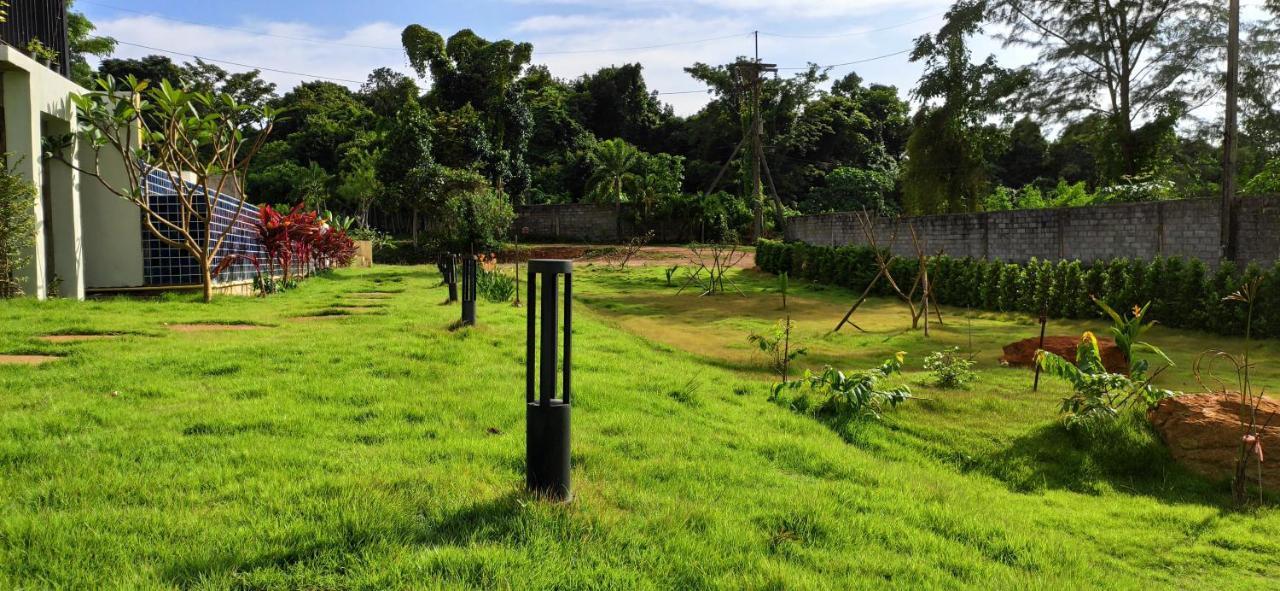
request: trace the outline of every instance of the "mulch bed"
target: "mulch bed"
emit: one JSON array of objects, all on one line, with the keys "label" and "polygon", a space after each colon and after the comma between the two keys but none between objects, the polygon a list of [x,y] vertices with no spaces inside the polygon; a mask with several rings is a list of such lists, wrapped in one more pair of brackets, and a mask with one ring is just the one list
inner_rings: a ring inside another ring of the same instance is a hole
[{"label": "mulch bed", "polygon": [[[1015,367],[1034,367],[1035,352],[1040,348],[1039,337],[1033,337],[1003,346],[1004,355],[1000,359],[1002,364]],[[1116,347],[1113,339],[1098,338],[1101,357],[1104,365],[1110,373],[1128,374],[1128,362],[1121,350]],[[1074,362],[1080,337],[1076,336],[1046,336],[1042,349],[1058,355],[1069,361]]]},{"label": "mulch bed", "polygon": [[[1153,426],[1167,445],[1173,458],[1193,472],[1214,479],[1230,479],[1234,476],[1236,463],[1239,459],[1244,431],[1240,423],[1241,405],[1239,394],[1234,392],[1188,395],[1163,400],[1148,415]],[[1280,452],[1280,416],[1259,432],[1264,456]],[[1280,403],[1264,397],[1258,411],[1260,427],[1275,413],[1280,413]],[[1272,491],[1280,491],[1280,480],[1264,471],[1263,487]],[[1252,484],[1256,484],[1256,456],[1250,456],[1250,468],[1247,472]]]}]

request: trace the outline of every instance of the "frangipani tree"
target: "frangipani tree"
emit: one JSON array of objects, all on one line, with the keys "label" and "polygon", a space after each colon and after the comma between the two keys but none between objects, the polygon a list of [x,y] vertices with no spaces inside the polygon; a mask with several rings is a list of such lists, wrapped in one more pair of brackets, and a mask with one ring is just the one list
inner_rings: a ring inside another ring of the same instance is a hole
[{"label": "frangipani tree", "polygon": [[[142,211],[143,224],[159,241],[188,253],[199,262],[205,302],[213,300],[213,267],[226,239],[240,219],[246,202],[243,182],[253,157],[259,152],[280,113],[269,106],[244,105],[228,94],[190,91],[172,86],[167,80],[154,87],[131,76],[119,81],[109,76],[97,81],[98,90],[71,96],[79,111],[80,127],[78,134],[92,152],[92,164],[86,168],[63,153],[73,139],[68,135],[55,150],[55,156],[99,181],[110,192],[136,205]],[[153,204],[146,188],[149,173],[159,173],[172,186],[178,209],[176,214],[164,214]],[[225,223],[213,221],[220,194],[231,198],[233,210]],[[102,169],[104,153],[123,162],[123,172]]]}]

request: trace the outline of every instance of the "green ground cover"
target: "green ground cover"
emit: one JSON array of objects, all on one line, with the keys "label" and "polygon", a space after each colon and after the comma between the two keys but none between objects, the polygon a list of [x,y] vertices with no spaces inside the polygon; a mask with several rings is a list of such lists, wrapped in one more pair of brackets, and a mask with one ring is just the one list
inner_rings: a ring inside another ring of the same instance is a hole
[{"label": "green ground cover", "polygon": [[[888,414],[883,422],[840,432],[768,401],[769,374],[745,337],[784,316],[772,278],[753,271],[734,272],[747,296],[677,296],[658,266],[619,271],[582,266],[576,281],[574,503],[546,504],[523,494],[523,309],[481,301],[479,327],[450,331],[459,310],[447,305],[434,269],[411,267],[346,270],[268,299],[223,298],[208,306],[188,298],[0,303],[0,353],[65,355],[65,359],[39,367],[0,366],[0,588],[382,589],[387,588],[1162,588],[1260,589],[1280,577],[1280,516],[1273,508],[1231,510],[1228,487],[1187,475],[1169,462],[1160,443],[1138,424],[1086,441],[1068,434],[1055,421],[1062,385],[1050,383],[1033,395],[1028,371],[998,367],[999,346],[1036,332],[1030,318],[949,309],[931,341],[907,332],[905,314],[892,300],[874,300],[856,320],[870,332],[826,335],[853,296],[845,290],[793,287],[789,307],[810,354],[801,365],[864,369],[896,350],[908,351],[906,381],[922,398]],[[929,388],[920,364],[927,353],[953,344],[975,352],[979,380],[966,391]],[[1239,341],[1159,328],[1150,334],[1180,365],[1161,377],[1167,386],[1191,389],[1190,359],[1206,347],[1239,348]],[[262,325],[254,331],[178,333],[165,323],[238,322]],[[1258,352],[1260,383],[1277,384],[1280,349],[1268,342]],[[121,339],[53,344],[34,337],[69,332],[122,333]],[[1052,332],[1070,334],[1101,325],[1063,322]],[[369,291],[392,292],[381,299],[347,295]],[[341,313],[343,303],[362,303],[361,313]]]}]

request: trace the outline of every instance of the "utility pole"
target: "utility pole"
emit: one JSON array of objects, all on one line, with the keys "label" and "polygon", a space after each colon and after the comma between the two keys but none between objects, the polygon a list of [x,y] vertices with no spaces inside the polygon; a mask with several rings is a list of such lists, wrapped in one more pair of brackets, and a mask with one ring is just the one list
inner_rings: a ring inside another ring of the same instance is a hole
[{"label": "utility pole", "polygon": [[756,239],[762,238],[764,230],[764,197],[763,178],[768,180],[773,197],[780,231],[784,221],[782,203],[767,162],[764,156],[763,139],[764,130],[761,106],[763,77],[764,73],[777,73],[777,64],[762,63],[759,57],[758,31],[753,33],[755,42],[755,55],[752,61],[741,60],[732,65],[744,87],[749,87],[750,93],[746,126],[741,140],[724,163],[705,193],[704,198],[713,193],[730,166],[744,148],[750,149],[750,162],[752,178],[752,199],[754,203],[754,231]]},{"label": "utility pole", "polygon": [[752,198],[754,205],[754,231],[756,240],[764,236],[764,194],[762,174],[764,164],[763,143],[763,120],[761,108],[763,73],[777,72],[777,65],[762,63],[759,56],[758,30],[753,33],[755,50],[752,62],[739,62],[737,66],[741,77],[750,85],[751,97],[749,116],[750,124],[746,139],[751,145]]},{"label": "utility pole", "polygon": [[1236,246],[1234,238],[1234,216],[1237,185],[1238,101],[1239,62],[1240,44],[1239,36],[1240,18],[1240,0],[1229,0],[1229,18],[1225,118],[1225,124],[1223,148],[1223,170],[1220,242],[1222,260],[1234,260],[1236,255]]}]

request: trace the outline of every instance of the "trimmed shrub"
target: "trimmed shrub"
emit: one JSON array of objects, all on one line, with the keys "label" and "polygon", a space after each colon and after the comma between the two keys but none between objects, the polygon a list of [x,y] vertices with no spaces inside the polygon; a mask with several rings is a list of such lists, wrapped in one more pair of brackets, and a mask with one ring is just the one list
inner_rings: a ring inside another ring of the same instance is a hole
[{"label": "trimmed shrub", "polygon": [[[1089,298],[1091,294],[1119,310],[1151,302],[1150,317],[1169,327],[1199,329],[1221,334],[1243,334],[1246,309],[1241,305],[1221,301],[1252,277],[1262,277],[1262,297],[1255,308],[1254,335],[1261,337],[1280,337],[1280,262],[1266,270],[1252,265],[1242,271],[1227,261],[1211,274],[1203,261],[1164,256],[1149,262],[1122,258],[1085,265],[1077,261],[1032,261],[1023,265],[975,259],[940,256],[929,259],[930,275],[939,304],[997,311],[1017,311],[1035,314],[1045,305],[1052,316],[1062,318],[1099,318],[1102,314]],[[874,250],[861,246],[827,247],[763,240],[757,246],[757,266],[773,274],[788,272],[795,278],[846,287],[860,292],[877,273]],[[916,260],[901,257],[893,262],[890,272],[904,291],[910,291],[918,270]],[[881,297],[893,294],[886,281],[872,293]]]}]

